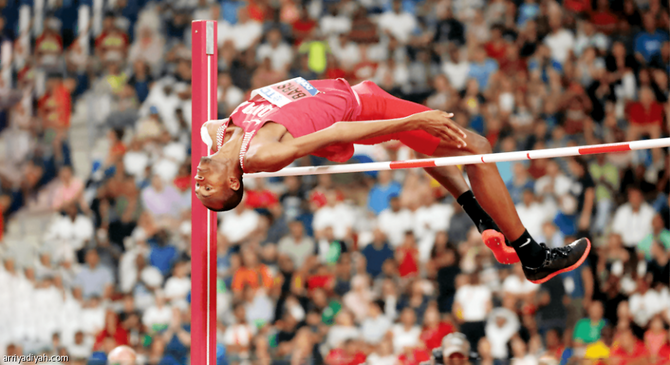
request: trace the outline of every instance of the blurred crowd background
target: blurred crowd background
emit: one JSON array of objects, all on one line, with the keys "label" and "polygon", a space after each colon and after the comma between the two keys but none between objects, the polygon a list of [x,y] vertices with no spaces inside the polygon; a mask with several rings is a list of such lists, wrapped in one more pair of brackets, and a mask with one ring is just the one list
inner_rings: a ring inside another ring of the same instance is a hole
[{"label": "blurred crowd background", "polygon": [[[255,88],[292,77],[372,80],[394,95],[454,113],[456,122],[485,136],[497,152],[636,140],[668,136],[669,3],[658,0],[311,0],[167,0],[0,0],[0,354],[50,353],[68,355],[72,364],[103,364],[109,349],[125,343],[138,351],[142,364],[189,364],[190,336],[190,133],[191,113],[190,22],[194,19],[218,19],[218,111],[223,118]],[[587,363],[640,364],[670,364],[670,236],[669,225],[670,159],[665,149],[497,165],[525,225],[536,239],[554,247],[587,235],[596,245],[587,263],[540,286],[526,281],[520,267],[498,265],[466,214],[445,191],[420,170],[246,181],[246,199],[237,209],[219,215],[217,301],[217,360],[219,364],[415,365],[427,359],[448,332],[464,332],[479,363],[521,365]],[[411,158],[413,153],[397,143],[356,147],[355,162]],[[295,162],[300,166],[328,162],[310,157]]]}]

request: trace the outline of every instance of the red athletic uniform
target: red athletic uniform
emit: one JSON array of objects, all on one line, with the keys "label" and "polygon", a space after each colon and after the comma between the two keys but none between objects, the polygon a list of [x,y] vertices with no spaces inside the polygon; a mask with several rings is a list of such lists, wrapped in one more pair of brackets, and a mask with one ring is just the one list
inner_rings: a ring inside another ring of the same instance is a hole
[{"label": "red athletic uniform", "polygon": [[[431,109],[422,105],[406,101],[392,96],[370,81],[365,81],[351,88],[345,79],[307,81],[297,78],[252,91],[249,100],[238,106],[230,116],[230,122],[242,128],[245,132],[240,159],[244,170],[244,156],[253,137],[266,122],[274,122],[283,125],[292,136],[296,138],[324,129],[340,121],[358,121],[391,119],[404,117]],[[419,153],[431,155],[438,146],[440,139],[422,130],[408,131],[355,142],[361,144],[375,144],[391,140],[398,140]],[[353,156],[354,150],[353,144],[345,143],[338,143],[317,151],[312,154],[337,162],[345,162]]]}]

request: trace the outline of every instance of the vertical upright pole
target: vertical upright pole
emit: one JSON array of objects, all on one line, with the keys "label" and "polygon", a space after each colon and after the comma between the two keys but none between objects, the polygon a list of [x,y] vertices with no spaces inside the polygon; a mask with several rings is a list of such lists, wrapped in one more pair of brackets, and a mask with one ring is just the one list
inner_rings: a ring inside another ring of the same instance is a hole
[{"label": "vertical upright pole", "polygon": [[[216,213],[205,208],[195,195],[195,181],[191,179],[192,199],[192,212],[191,221],[192,229],[191,248],[192,252],[191,291],[191,365],[216,365],[216,255],[217,251],[216,236]],[[217,118],[217,113],[217,30],[216,21],[193,21],[192,26],[192,125],[191,176],[195,176],[196,170],[201,157],[209,155],[210,151],[201,139],[200,130],[204,122]]]}]

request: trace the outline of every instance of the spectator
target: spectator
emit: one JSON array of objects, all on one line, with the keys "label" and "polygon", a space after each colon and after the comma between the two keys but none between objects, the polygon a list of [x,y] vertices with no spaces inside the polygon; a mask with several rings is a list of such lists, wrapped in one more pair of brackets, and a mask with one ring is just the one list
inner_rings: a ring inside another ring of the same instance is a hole
[{"label": "spectator", "polygon": [[394,0],[392,3],[392,10],[385,12],[379,17],[378,22],[381,32],[388,34],[397,39],[402,44],[406,44],[410,40],[410,36],[414,31],[417,26],[416,19],[412,14],[403,11],[402,6],[402,1],[398,0]]},{"label": "spectator", "polygon": [[402,186],[397,182],[392,180],[393,175],[391,171],[380,171],[378,174],[378,182],[370,191],[368,198],[368,209],[377,215],[378,215],[383,211],[389,208],[390,200],[392,197],[400,194]]},{"label": "spectator", "polygon": [[248,285],[255,289],[260,288],[270,289],[273,285],[273,276],[269,269],[264,264],[260,263],[255,252],[249,248],[244,248],[241,253],[242,261],[242,265],[234,274],[233,281],[231,287],[234,294],[238,295],[242,294],[244,287]]},{"label": "spectator", "polygon": [[516,209],[523,224],[526,228],[529,234],[534,237],[540,236],[542,232],[542,226],[546,221],[551,219],[552,217],[547,216],[546,210],[539,204],[535,200],[535,196],[532,190],[526,189],[523,193],[523,202],[516,205]]},{"label": "spectator", "polygon": [[461,278],[462,285],[458,288],[456,292],[453,310],[455,316],[460,326],[460,330],[467,338],[471,344],[476,344],[481,338],[485,336],[485,321],[492,308],[491,293],[490,289],[481,283],[478,273],[472,273]]},{"label": "spectator", "polygon": [[534,183],[530,177],[528,173],[527,168],[521,163],[515,163],[513,168],[514,172],[514,180],[507,184],[507,188],[515,204],[521,203],[523,196],[523,192],[529,189],[532,191],[534,187]]},{"label": "spectator", "polygon": [[341,240],[349,238],[352,233],[353,220],[355,215],[347,204],[338,201],[337,193],[333,190],[331,190],[326,192],[325,196],[327,205],[319,209],[315,212],[312,225],[315,231],[320,231],[328,227],[332,227],[333,230],[334,238]]},{"label": "spectator", "polygon": [[82,196],[84,185],[81,179],[73,175],[72,166],[64,166],[59,170],[58,177],[58,182],[53,193],[54,197],[51,208],[54,210],[60,210],[69,204],[78,203],[82,204],[82,207],[86,207],[85,201],[82,200]]},{"label": "spectator", "polygon": [[428,350],[433,350],[441,346],[443,337],[455,331],[454,326],[449,322],[441,320],[440,313],[437,308],[437,305],[431,305],[434,304],[438,304],[433,302],[426,310],[426,312],[423,317],[423,327],[421,331],[421,339]]},{"label": "spectator", "polygon": [[409,210],[401,208],[399,196],[391,196],[389,199],[389,207],[381,212],[378,218],[379,229],[386,235],[392,247],[396,248],[400,246],[404,240],[405,233],[413,228],[413,215]]},{"label": "spectator", "polygon": [[648,87],[642,87],[639,92],[639,101],[631,104],[628,111],[630,122],[628,137],[631,141],[639,139],[644,135],[648,135],[652,138],[659,138],[661,131],[663,116],[663,107],[655,99],[652,89]]},{"label": "spectator", "polygon": [[620,338],[617,344],[613,345],[610,355],[613,358],[617,359],[619,363],[638,362],[642,363],[649,360],[649,353],[642,341],[636,338],[632,331],[629,329],[627,330],[623,330],[620,334]]},{"label": "spectator", "polygon": [[600,333],[607,323],[603,318],[603,307],[602,303],[598,301],[593,301],[588,308],[588,318],[580,319],[575,326],[573,339],[577,345],[588,345],[597,342],[600,338]]},{"label": "spectator", "polygon": [[652,233],[652,221],[654,214],[653,210],[643,199],[641,191],[637,187],[631,186],[627,193],[628,197],[627,202],[619,207],[616,211],[612,223],[613,231],[621,235],[624,244],[626,248],[633,252],[634,248],[648,235]]},{"label": "spectator", "polygon": [[243,200],[236,209],[230,212],[222,213],[222,223],[219,230],[227,239],[232,245],[238,245],[246,241],[254,234],[259,225],[260,216],[257,212],[248,208],[245,201]]},{"label": "spectator", "polygon": [[549,17],[549,26],[551,30],[549,34],[545,37],[544,42],[549,48],[551,51],[551,57],[563,65],[568,58],[575,44],[575,39],[573,34],[568,30],[563,27],[560,13],[552,13]]},{"label": "spectator", "polygon": [[665,228],[663,224],[663,218],[657,213],[652,219],[651,226],[652,224],[652,230],[645,238],[640,241],[636,248],[636,252],[643,254],[646,260],[651,260],[652,255],[651,253],[651,249],[653,242],[658,242],[666,250],[670,250],[670,231]]},{"label": "spectator", "polygon": [[142,324],[146,326],[151,333],[159,333],[167,329],[172,319],[172,308],[166,304],[166,299],[163,293],[160,291],[155,294],[155,304],[146,309],[142,318]]},{"label": "spectator", "polygon": [[490,314],[487,321],[485,329],[485,336],[481,339],[486,339],[490,345],[491,356],[496,359],[501,360],[508,358],[508,345],[511,339],[516,335],[520,328],[520,324],[518,318],[515,313],[506,308],[495,308]]},{"label": "spectator", "polygon": [[384,346],[384,338],[392,326],[392,322],[384,315],[383,308],[383,301],[371,301],[368,310],[368,314],[361,324],[361,336],[365,339],[367,343],[374,345]]},{"label": "spectator", "polygon": [[647,64],[652,58],[652,57],[660,52],[662,43],[668,41],[668,36],[666,32],[656,29],[656,22],[655,15],[651,13],[646,13],[643,17],[643,21],[644,31],[640,31],[635,38],[635,56],[640,63]]},{"label": "spectator", "polygon": [[412,349],[418,346],[421,333],[420,327],[416,325],[416,316],[414,311],[410,308],[405,308],[401,313],[399,323],[392,326],[389,335],[392,340],[394,352],[398,354],[406,351],[406,348]]},{"label": "spectator", "polygon": [[496,61],[487,57],[486,51],[482,46],[475,49],[469,66],[468,77],[477,81],[477,84],[482,91],[487,89],[492,76],[497,72],[499,67]]},{"label": "spectator", "polygon": [[223,335],[223,342],[227,349],[227,352],[231,361],[239,362],[249,360],[251,352],[252,339],[256,332],[255,328],[246,322],[245,308],[242,305],[238,304],[233,307],[233,312],[235,316],[235,323],[227,328],[226,329]]},{"label": "spectator", "polygon": [[390,259],[393,259],[394,253],[390,247],[383,232],[378,228],[376,228],[373,233],[374,237],[373,242],[369,244],[361,251],[366,261],[366,272],[373,278],[377,277],[378,275],[382,273],[382,267],[385,262]]},{"label": "spectator", "polygon": [[304,234],[304,228],[302,222],[298,221],[293,221],[289,223],[290,235],[286,236],[279,241],[277,249],[280,254],[284,254],[290,257],[293,263],[296,268],[301,268],[306,259],[314,253],[315,249],[315,244],[313,240]]},{"label": "spectator", "polygon": [[293,59],[291,48],[283,40],[280,29],[274,28],[267,32],[266,37],[267,42],[258,47],[257,54],[257,60],[260,62],[269,58],[271,63],[271,70],[282,72],[287,72]]},{"label": "spectator", "polygon": [[158,175],[154,175],[151,179],[151,185],[141,191],[141,197],[143,206],[158,220],[168,220],[177,218],[185,207],[182,204],[182,200],[178,192],[173,186],[168,184]]},{"label": "spectator", "polygon": [[100,265],[100,259],[96,249],[89,249],[86,251],[85,260],[86,264],[81,270],[75,279],[74,285],[82,290],[83,298],[88,299],[94,296],[108,298],[112,293],[114,281],[113,275],[108,268]]}]

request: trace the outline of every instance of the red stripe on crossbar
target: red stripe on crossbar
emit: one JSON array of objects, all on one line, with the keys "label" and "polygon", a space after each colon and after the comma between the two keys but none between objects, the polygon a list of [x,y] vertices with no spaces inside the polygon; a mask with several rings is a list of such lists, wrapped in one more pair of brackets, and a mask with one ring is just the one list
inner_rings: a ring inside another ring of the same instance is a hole
[{"label": "red stripe on crossbar", "polygon": [[579,148],[579,153],[582,155],[591,154],[604,153],[621,152],[626,151],[630,151],[631,149],[629,144],[620,144],[616,145],[608,145],[589,147],[585,147]]},{"label": "red stripe on crossbar", "polygon": [[390,169],[394,169],[417,168],[436,167],[435,160],[422,160],[418,161],[406,161],[390,162]]}]

